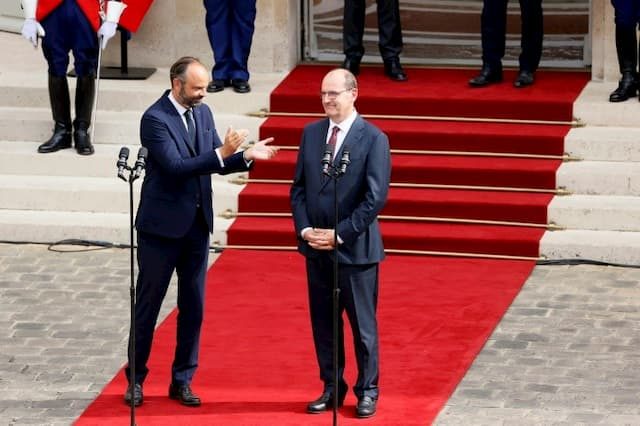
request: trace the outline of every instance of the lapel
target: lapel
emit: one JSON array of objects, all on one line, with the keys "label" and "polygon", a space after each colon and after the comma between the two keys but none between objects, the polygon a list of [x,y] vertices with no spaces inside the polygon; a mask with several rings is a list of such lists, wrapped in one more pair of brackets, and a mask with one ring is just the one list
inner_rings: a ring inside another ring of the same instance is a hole
[{"label": "lapel", "polygon": [[[174,140],[179,151],[186,157],[195,156],[195,152],[191,148],[188,139],[188,133],[182,118],[174,106],[168,98],[169,91],[167,91],[163,100],[165,105],[165,111],[168,116],[167,124],[171,131],[175,136]],[[199,139],[196,136],[196,141]],[[195,128],[198,128],[197,124]]]}]

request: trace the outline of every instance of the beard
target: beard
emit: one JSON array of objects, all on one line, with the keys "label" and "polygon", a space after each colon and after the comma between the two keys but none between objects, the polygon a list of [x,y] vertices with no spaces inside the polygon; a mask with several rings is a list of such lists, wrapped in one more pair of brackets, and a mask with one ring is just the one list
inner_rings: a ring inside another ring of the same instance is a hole
[{"label": "beard", "polygon": [[191,108],[200,104],[201,104],[204,97],[202,96],[188,96],[185,91],[184,87],[183,85],[180,89],[179,95],[181,99],[182,104]]}]

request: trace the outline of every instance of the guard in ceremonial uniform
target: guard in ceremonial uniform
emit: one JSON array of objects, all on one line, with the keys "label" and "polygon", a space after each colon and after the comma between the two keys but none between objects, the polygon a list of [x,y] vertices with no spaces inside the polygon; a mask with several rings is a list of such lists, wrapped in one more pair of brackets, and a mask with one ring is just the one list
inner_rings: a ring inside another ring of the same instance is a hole
[{"label": "guard in ceremonial uniform", "polygon": [[616,90],[611,93],[609,98],[610,102],[621,102],[633,97],[637,94],[640,84],[638,73],[638,48],[637,32],[640,21],[640,2],[637,0],[611,0],[615,11],[615,39],[620,72],[622,77]]},{"label": "guard in ceremonial uniform", "polygon": [[[152,0],[121,1],[83,0],[22,0],[25,18],[21,34],[37,48],[38,38],[42,37],[42,49],[48,64],[48,86],[53,119],[55,124],[53,134],[50,139],[38,147],[39,153],[48,153],[72,147],[72,133],[76,151],[82,155],[90,155],[94,153],[88,130],[90,126],[95,93],[95,81],[99,48],[105,48],[109,39],[114,36],[119,24],[131,32],[137,29]],[[75,99],[75,120],[71,121],[70,95],[66,75],[69,64],[69,52],[73,53],[77,79]],[[99,36],[103,45],[99,46]]]}]

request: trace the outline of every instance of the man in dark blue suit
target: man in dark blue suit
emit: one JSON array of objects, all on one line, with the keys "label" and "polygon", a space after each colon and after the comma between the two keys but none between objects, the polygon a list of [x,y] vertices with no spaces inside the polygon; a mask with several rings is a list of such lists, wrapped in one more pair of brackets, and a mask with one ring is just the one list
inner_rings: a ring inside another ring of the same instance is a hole
[{"label": "man in dark blue suit", "polygon": [[228,86],[232,86],[235,92],[240,93],[250,92],[248,62],[255,27],[256,9],[256,0],[204,0],[206,15],[205,22],[209,39],[214,55],[213,79],[209,85],[208,92],[215,92],[221,91]]},{"label": "man in dark blue suit", "polygon": [[[505,53],[507,14],[507,8],[508,0],[484,0],[481,18],[482,53],[483,66],[479,74],[468,82],[471,87],[482,87],[502,81],[502,65],[501,61]],[[520,0],[521,22],[521,53],[519,57],[519,72],[513,83],[514,87],[519,88],[527,87],[534,83],[534,74],[538,67],[541,58],[543,39],[543,19],[542,0]]]},{"label": "man in dark blue suit", "polygon": [[[378,336],[376,314],[378,287],[378,266],[385,256],[377,216],[387,199],[391,168],[388,137],[357,114],[354,106],[358,93],[356,78],[346,69],[337,69],[328,73],[322,81],[321,98],[327,118],[307,125],[303,131],[294,179],[290,194],[299,251],[306,257],[311,322],[321,381],[325,382],[323,393],[318,399],[308,404],[308,413],[320,413],[332,407],[334,392],[338,392],[339,405],[343,403],[347,390],[343,375],[345,362],[342,313],[346,311],[352,329],[358,369],[358,377],[353,389],[358,401],[355,412],[358,417],[369,417],[375,415],[378,396]],[[334,382],[332,308],[333,266],[334,239],[337,232],[340,302],[338,388]],[[321,161],[326,150],[330,150],[338,160],[346,150],[350,153],[350,164],[337,184],[338,224],[334,219],[334,186],[328,177],[323,176]]]},{"label": "man in dark blue suit", "polygon": [[[125,396],[125,402],[140,405],[143,401],[142,385],[148,373],[147,363],[150,353],[154,331],[160,308],[174,270],[178,278],[178,294],[177,343],[172,367],[169,397],[189,406],[200,406],[200,400],[192,391],[190,385],[198,363],[199,340],[204,304],[205,277],[209,248],[209,235],[213,229],[212,189],[210,174],[215,173],[224,174],[248,170],[254,160],[271,158],[278,149],[266,145],[272,138],[261,141],[245,151],[235,152],[246,138],[246,131],[227,130],[223,144],[218,136],[211,111],[207,105],[202,103],[209,80],[208,70],[194,57],[185,57],[178,60],[170,69],[171,88],[144,113],[141,122],[141,144],[148,149],[145,175],[136,220],[139,270],[135,311],[135,360],[129,359],[129,366],[135,361],[135,383],[130,383]],[[130,371],[127,366],[126,374],[129,381]]]},{"label": "man in dark blue suit", "polygon": [[640,85],[640,78],[638,72],[638,52],[639,48],[638,44],[637,35],[638,26],[640,22],[640,3],[636,0],[611,0],[615,13],[615,39],[617,55],[621,77],[618,87],[611,93],[609,98],[610,102],[620,102],[636,96]]}]

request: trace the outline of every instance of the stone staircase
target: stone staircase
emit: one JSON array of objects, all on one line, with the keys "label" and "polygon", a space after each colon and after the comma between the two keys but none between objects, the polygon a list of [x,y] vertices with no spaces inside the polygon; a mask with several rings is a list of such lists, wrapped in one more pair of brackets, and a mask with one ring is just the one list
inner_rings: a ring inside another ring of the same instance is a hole
[{"label": "stone staircase", "polygon": [[[127,244],[129,240],[129,216],[128,185],[116,177],[117,154],[121,146],[130,147],[130,165],[139,147],[138,127],[141,113],[169,87],[168,70],[160,69],[146,81],[101,81],[95,137],[96,154],[83,158],[70,149],[51,154],[37,154],[36,147],[50,135],[52,126],[46,83],[46,64],[40,51],[34,50],[18,35],[0,32],[0,45],[5,56],[13,59],[0,64],[0,169],[0,241],[54,242],[66,239],[83,239]],[[557,196],[549,206],[549,221],[565,229],[558,231],[547,231],[541,243],[541,254],[551,259],[589,259],[615,263],[640,264],[640,115],[640,104],[635,99],[619,104],[608,103],[608,94],[616,84],[591,82],[576,101],[575,114],[587,126],[572,129],[566,139],[566,151],[581,160],[563,163],[558,172],[558,185],[569,191],[571,195]],[[252,93],[241,96],[229,90],[207,96],[206,102],[213,108],[219,133],[223,133],[229,125],[250,130],[250,139],[257,139],[259,126],[264,119],[250,117],[246,114],[269,106],[269,93],[285,75],[253,73],[252,78]],[[243,187],[229,182],[231,177],[213,176],[216,215],[228,209],[237,210],[236,196]],[[217,216],[213,241],[226,242],[225,231],[232,221]],[[136,206],[141,181],[135,183]],[[70,86],[74,88],[75,80],[70,78]]]},{"label": "stone staircase", "polygon": [[616,83],[590,82],[574,104],[574,114],[586,126],[572,129],[565,139],[565,151],[581,161],[566,162],[559,168],[557,176],[558,186],[567,189],[572,195],[556,196],[549,207],[549,221],[566,228],[561,231],[548,231],[541,242],[541,254],[552,259],[588,259],[616,263],[640,265],[640,104],[636,98],[617,104],[608,102],[609,93],[616,88]]},{"label": "stone staircase", "polygon": [[[0,46],[13,61],[0,65],[0,149],[3,154],[0,161],[0,241],[27,242],[54,242],[66,239],[79,239],[121,244],[129,244],[129,185],[116,177],[116,164],[120,147],[127,146],[130,150],[129,165],[134,163],[139,146],[139,123],[143,111],[169,88],[168,69],[160,69],[146,81],[101,80],[94,143],[96,151],[92,156],[79,156],[72,148],[49,154],[37,154],[37,146],[51,135],[52,123],[46,84],[46,63],[40,51],[34,51],[19,35],[0,32]],[[249,117],[248,113],[267,107],[270,92],[284,75],[278,74],[252,75],[252,92],[247,95],[236,94],[231,90],[209,95],[205,100],[214,112],[218,132],[222,138],[228,126],[249,129],[251,140],[256,140],[262,119]],[[232,221],[218,216],[226,209],[236,210],[237,194],[243,187],[229,182],[232,177],[213,175],[212,182],[214,187],[215,229],[211,242],[225,243],[225,231]],[[137,206],[141,180],[134,182],[134,205]],[[75,79],[70,78],[69,82],[73,100]]]}]

